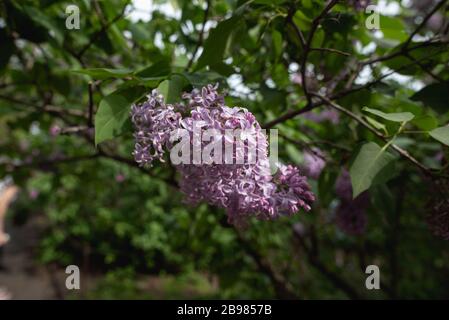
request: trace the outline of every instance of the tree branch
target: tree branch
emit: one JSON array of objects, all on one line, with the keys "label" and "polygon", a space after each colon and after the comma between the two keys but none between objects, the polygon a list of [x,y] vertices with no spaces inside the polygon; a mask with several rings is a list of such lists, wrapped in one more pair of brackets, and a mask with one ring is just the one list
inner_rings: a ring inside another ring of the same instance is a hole
[{"label": "tree branch", "polygon": [[103,32],[107,31],[110,27],[124,16],[128,3],[126,3],[126,4],[123,8],[120,14],[119,14],[110,21],[102,26],[98,31],[94,33],[90,40],[79,52],[75,53],[74,54],[77,59],[80,60],[84,54],[99,38]]},{"label": "tree branch", "polygon": [[361,298],[355,289],[344,279],[337,273],[333,272],[326,267],[319,259],[314,249],[309,247],[305,242],[302,236],[293,229],[293,233],[298,242],[305,252],[308,260],[310,264],[314,267],[326,278],[337,288],[344,292],[349,298],[357,300]]},{"label": "tree branch", "polygon": [[[388,137],[385,136],[380,132],[365,121],[360,117],[347,109],[342,107],[334,102],[323,96],[316,93],[310,93],[319,98],[325,102],[325,103],[339,111],[349,116],[355,120],[366,128],[378,137],[384,141],[388,142]],[[429,176],[434,176],[431,170],[417,160],[412,156],[405,150],[391,142],[390,147],[396,151],[404,158],[416,166],[424,173]]]},{"label": "tree branch", "polygon": [[195,59],[197,53],[203,42],[204,35],[206,23],[207,23],[208,19],[209,12],[211,4],[211,0],[207,0],[203,21],[201,30],[199,34],[198,41],[191,58],[188,63],[186,67],[186,71],[188,71],[191,67]]},{"label": "tree branch", "polygon": [[307,61],[311,46],[314,35],[317,29],[322,18],[337,4],[338,0],[330,0],[325,7],[321,13],[312,21],[311,30],[309,31],[307,39],[305,43],[304,48],[303,56],[301,62],[301,71],[302,85],[304,93],[310,106],[312,104],[311,97],[309,94],[307,86]]},{"label": "tree branch", "polygon": [[428,21],[433,15],[433,14],[441,8],[447,1],[448,0],[442,0],[437,4],[436,4],[434,8],[425,16],[423,20],[407,39],[403,46],[405,48],[409,47],[408,46],[411,42],[414,36],[425,26]]}]

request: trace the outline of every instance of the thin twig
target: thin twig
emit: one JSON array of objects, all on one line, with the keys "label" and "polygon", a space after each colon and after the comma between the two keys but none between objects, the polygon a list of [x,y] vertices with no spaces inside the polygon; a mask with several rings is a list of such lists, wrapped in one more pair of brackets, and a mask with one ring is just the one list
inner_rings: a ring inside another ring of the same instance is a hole
[{"label": "thin twig", "polygon": [[200,47],[202,46],[203,42],[204,35],[205,29],[206,23],[207,25],[208,18],[211,2],[211,0],[207,0],[203,21],[201,30],[199,34],[198,41],[194,50],[192,54],[192,56],[188,63],[186,67],[186,71],[188,71],[191,67],[195,59],[197,53]]},{"label": "thin twig", "polygon": [[357,300],[361,298],[358,292],[339,274],[328,269],[325,264],[322,263],[317,254],[317,249],[313,247],[316,246],[316,238],[311,247],[308,246],[305,242],[302,235],[298,233],[293,229],[293,233],[296,239],[305,252],[308,260],[310,264],[314,267],[326,278],[336,287],[345,293],[348,297],[352,299]]},{"label": "thin twig", "polygon": [[86,115],[81,110],[71,109],[65,109],[49,105],[42,107],[30,102],[23,101],[12,97],[1,95],[0,94],[0,99],[2,99],[17,104],[29,106],[39,111],[42,111],[60,115],[66,115],[79,117],[83,117]]},{"label": "thin twig", "polygon": [[[343,113],[344,113],[352,118],[362,125],[382,140],[387,142],[388,138],[376,129],[373,127],[360,117],[349,110],[339,105],[325,97],[316,93],[311,93],[312,95],[317,97],[326,102],[330,106]],[[393,143],[392,142],[389,146],[397,152],[404,158],[415,165],[424,173],[429,176],[433,176],[432,171],[412,156],[405,150]]]},{"label": "thin twig", "polygon": [[321,48],[317,47],[315,48],[311,48],[308,50],[313,51],[317,51],[328,52],[337,54],[349,57],[351,54],[337,49],[329,48]]},{"label": "thin twig", "polygon": [[46,159],[33,162],[23,162],[18,164],[5,162],[0,162],[0,165],[3,165],[14,170],[26,168],[34,168],[44,166],[49,166],[67,163],[77,162],[94,159],[99,157],[99,154],[96,153],[92,154],[78,156],[50,159]]},{"label": "thin twig", "polygon": [[406,53],[405,56],[409,59],[415,63],[426,73],[434,79],[438,81],[443,82],[444,80],[438,76],[434,74],[430,69],[429,71],[425,65],[424,65],[418,60],[408,53]]},{"label": "thin twig", "polygon": [[89,128],[92,128],[93,126],[93,109],[94,105],[93,96],[93,83],[89,81],[88,86],[89,103],[88,106],[88,119],[87,124]]},{"label": "thin twig", "polygon": [[123,8],[120,14],[119,14],[106,24],[101,27],[98,31],[94,33],[89,42],[77,53],[75,53],[75,57],[76,56],[78,60],[80,60],[84,54],[98,39],[101,35],[103,33],[109,29],[112,25],[123,17],[125,13],[128,2]]},{"label": "thin twig", "polygon": [[312,22],[311,28],[308,35],[304,48],[303,56],[301,62],[301,77],[303,90],[307,100],[309,106],[312,104],[311,97],[308,92],[307,83],[307,64],[308,56],[313,39],[315,33],[319,25],[322,18],[337,4],[338,0],[330,0],[327,4],[323,10]]},{"label": "thin twig", "polygon": [[432,46],[436,46],[448,44],[448,42],[447,41],[443,41],[431,39],[431,40],[418,43],[416,45],[409,47],[402,47],[400,50],[394,51],[391,53],[386,54],[382,56],[368,59],[360,62],[361,65],[363,66],[385,61],[390,60],[399,56],[402,55],[407,52],[409,53],[415,50]]},{"label": "thin twig", "polygon": [[432,17],[434,13],[440,9],[447,1],[448,0],[442,0],[437,4],[436,4],[434,8],[425,16],[423,20],[418,26],[412,33],[405,42],[403,46],[405,48],[409,47],[408,46],[412,41],[414,36],[419,33],[420,30],[427,24],[428,20]]}]

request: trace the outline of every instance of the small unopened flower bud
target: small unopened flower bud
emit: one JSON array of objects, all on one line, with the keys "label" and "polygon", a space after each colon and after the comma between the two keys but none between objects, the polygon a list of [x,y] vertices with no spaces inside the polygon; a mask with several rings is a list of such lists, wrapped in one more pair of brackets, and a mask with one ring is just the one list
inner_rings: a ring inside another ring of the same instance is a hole
[{"label": "small unopened flower bud", "polygon": [[115,177],[115,181],[119,183],[121,183],[125,181],[126,177],[122,174],[117,174]]},{"label": "small unopened flower bud", "polygon": [[61,128],[57,125],[52,125],[54,126],[51,126],[49,130],[50,136],[54,137],[58,136],[61,132]]}]

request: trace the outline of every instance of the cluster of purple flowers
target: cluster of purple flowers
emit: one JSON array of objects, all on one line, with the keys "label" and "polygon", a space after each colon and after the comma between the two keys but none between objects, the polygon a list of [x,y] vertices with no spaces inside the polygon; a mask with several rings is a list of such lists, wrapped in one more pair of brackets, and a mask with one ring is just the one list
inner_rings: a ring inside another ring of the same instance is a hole
[{"label": "cluster of purple flowers", "polygon": [[[173,148],[173,141],[170,141],[170,133],[176,130],[186,130],[192,138],[198,126],[203,130],[215,129],[217,134],[213,139],[227,140],[226,130],[240,130],[251,137],[245,140],[243,150],[237,148],[243,144],[232,137],[233,152],[231,154],[235,160],[239,151],[257,150],[257,159],[240,164],[235,162],[222,164],[213,163],[207,164],[177,164],[176,168],[180,174],[180,188],[189,203],[205,202],[226,209],[229,222],[238,225],[243,224],[250,215],[262,219],[271,219],[284,215],[290,215],[301,209],[310,210],[311,203],[315,200],[306,179],[297,168],[289,165],[279,165],[279,170],[272,176],[268,156],[268,143],[266,135],[252,113],[246,109],[238,107],[230,108],[224,104],[224,97],[217,92],[217,86],[208,85],[200,90],[196,89],[182,97],[186,102],[167,106],[157,91],[153,91],[146,102],[132,107],[132,120],[136,129],[135,137],[136,141],[134,156],[139,165],[151,165],[154,159],[162,160],[163,153]],[[200,147],[206,143],[199,139]]]},{"label": "cluster of purple flowers", "polygon": [[349,172],[345,169],[343,169],[336,182],[335,188],[337,196],[340,198],[341,202],[336,211],[336,225],[344,232],[351,235],[359,235],[364,233],[367,223],[367,218],[366,211],[369,205],[369,194],[365,192],[359,195],[357,198],[353,199],[352,194],[353,192]]},{"label": "cluster of purple flowers", "polygon": [[133,105],[131,110],[132,120],[136,128],[135,137],[136,141],[134,155],[136,162],[142,165],[151,164],[155,158],[164,162],[163,156],[166,147],[170,147],[170,135],[172,130],[178,128],[181,118],[181,114],[175,111],[175,106],[164,104],[164,97],[155,90],[148,96],[148,100],[142,104],[138,105]]},{"label": "cluster of purple flowers", "polygon": [[349,0],[349,5],[353,6],[355,9],[360,11],[365,10],[365,9],[369,4],[370,6],[371,0]]}]

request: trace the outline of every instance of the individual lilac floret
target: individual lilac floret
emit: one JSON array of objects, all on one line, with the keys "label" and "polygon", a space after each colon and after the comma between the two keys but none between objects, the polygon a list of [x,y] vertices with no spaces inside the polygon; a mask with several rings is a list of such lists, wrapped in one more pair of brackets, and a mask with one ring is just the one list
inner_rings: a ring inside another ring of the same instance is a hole
[{"label": "individual lilac floret", "polygon": [[367,218],[366,211],[369,205],[369,195],[366,191],[354,199],[352,197],[352,191],[353,193],[349,172],[345,169],[343,169],[336,182],[336,187],[335,185],[336,193],[341,201],[341,202],[336,211],[336,225],[344,232],[350,235],[359,235],[364,233],[367,225]]},{"label": "individual lilac floret", "polygon": [[319,177],[326,164],[323,153],[320,149],[316,148],[314,148],[310,151],[305,151],[304,154],[304,168],[306,176],[313,179],[317,180]]},{"label": "individual lilac floret", "polygon": [[[198,146],[202,150],[211,141],[195,140],[194,136],[199,128],[203,132],[209,129],[217,130],[214,136],[231,145],[230,162],[214,162],[197,164],[194,162],[177,164],[176,168],[180,174],[180,188],[189,203],[205,202],[226,209],[229,222],[238,225],[243,225],[248,217],[254,216],[260,219],[272,219],[284,215],[290,215],[302,209],[309,211],[314,198],[305,177],[299,173],[299,169],[291,166],[281,166],[276,175],[271,176],[268,155],[268,143],[266,135],[252,113],[246,109],[238,107],[229,107],[224,104],[224,96],[217,94],[217,86],[210,85],[183,95],[187,101],[183,104],[176,105],[176,110],[183,110],[184,117],[175,111],[175,107],[164,105],[161,97],[155,91],[144,104],[132,107],[132,116],[136,129],[136,145],[134,153],[137,162],[142,165],[150,163],[156,158],[161,160],[164,150],[170,150],[172,146],[169,141],[170,131],[181,129],[188,133],[193,149]],[[240,140],[227,136],[228,130],[242,129]],[[256,150],[256,156],[250,158],[250,150]],[[245,161],[241,162],[236,161],[241,154]]]}]

